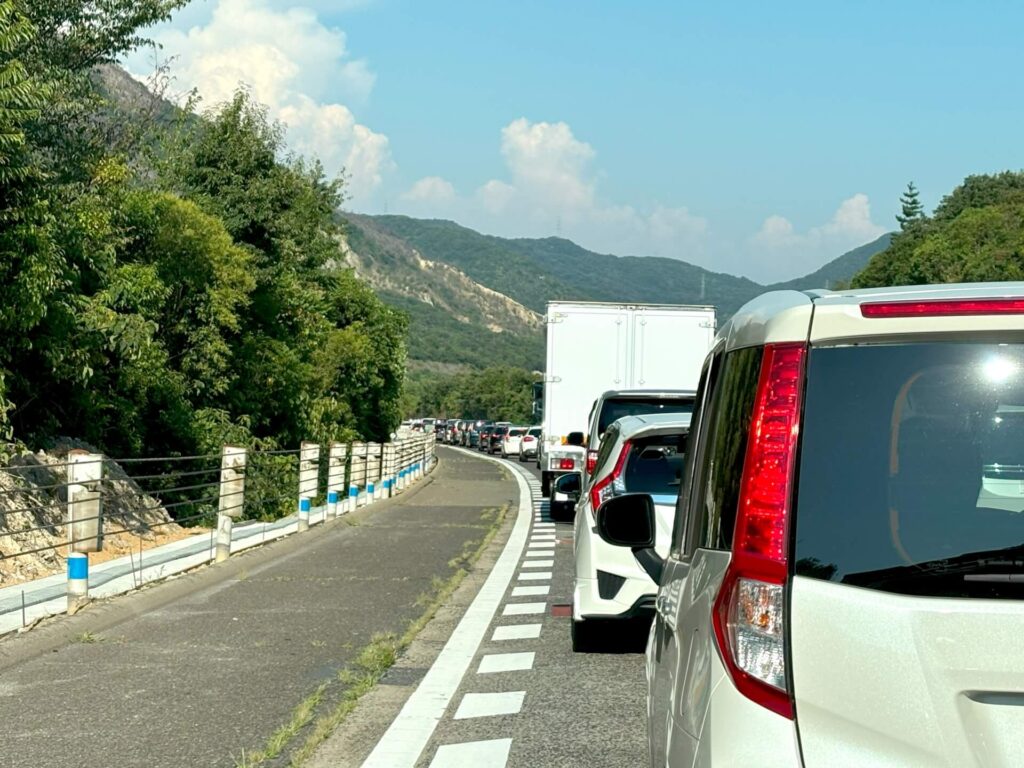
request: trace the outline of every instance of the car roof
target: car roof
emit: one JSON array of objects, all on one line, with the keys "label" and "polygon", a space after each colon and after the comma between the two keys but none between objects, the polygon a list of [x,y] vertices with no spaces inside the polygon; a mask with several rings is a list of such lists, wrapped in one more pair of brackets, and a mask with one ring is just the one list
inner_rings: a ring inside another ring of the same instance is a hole
[{"label": "car roof", "polygon": [[608,390],[601,394],[599,400],[606,400],[615,397],[664,397],[691,396],[695,395],[695,390],[673,389],[632,389],[628,390]]},{"label": "car roof", "polygon": [[688,429],[691,421],[691,414],[685,413],[658,413],[623,417],[613,423],[619,426],[620,439],[628,439],[649,434],[669,433],[675,431]]},{"label": "car roof", "polygon": [[864,318],[861,305],[872,302],[890,302],[1011,298],[1024,298],[1024,282],[1001,282],[888,287],[831,291],[821,289],[804,291],[788,290],[767,292],[744,304],[716,335],[715,347],[724,344],[726,350],[778,342],[836,342],[870,337],[894,340],[926,334],[935,335],[968,331],[1024,331],[1024,319],[1016,314],[924,316],[896,318]]}]

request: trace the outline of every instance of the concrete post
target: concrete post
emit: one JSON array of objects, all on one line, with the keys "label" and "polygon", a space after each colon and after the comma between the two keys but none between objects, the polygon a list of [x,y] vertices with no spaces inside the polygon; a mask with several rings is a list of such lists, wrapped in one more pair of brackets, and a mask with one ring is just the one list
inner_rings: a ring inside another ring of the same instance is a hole
[{"label": "concrete post", "polygon": [[67,470],[68,475],[67,498],[69,543],[71,552],[84,553],[101,551],[103,545],[102,508],[100,485],[103,473],[103,457],[98,454],[78,452],[69,454]]},{"label": "concrete post", "polygon": [[353,483],[357,488],[356,505],[359,507],[363,506],[369,502],[368,496],[364,491],[368,486],[368,473],[367,450],[368,447],[366,443],[353,443]]},{"label": "concrete post", "polygon": [[339,509],[342,505],[342,495],[347,496],[347,490],[345,486],[345,467],[347,456],[347,445],[340,443],[331,443],[329,450],[329,459],[327,483],[327,500],[329,517],[334,518],[339,515]]},{"label": "concrete post", "polygon": [[384,484],[384,490],[385,496],[389,498],[394,495],[396,446],[393,442],[389,442],[384,447],[384,471],[385,475]]},{"label": "concrete post", "polygon": [[367,455],[366,465],[367,469],[367,481],[366,485],[367,497],[367,504],[379,499],[381,466],[380,461],[380,444],[371,442],[366,445]]},{"label": "concrete post", "polygon": [[88,602],[88,557],[86,553],[72,552],[68,554],[67,567],[67,610],[69,614],[73,614]]},{"label": "concrete post", "polygon": [[245,469],[247,456],[245,447],[224,446],[222,450],[216,544],[215,563],[229,559],[231,546],[233,520],[242,516],[244,505]]},{"label": "concrete post", "polygon": [[300,447],[298,517],[298,531],[306,531],[309,527],[309,519],[312,499],[316,496],[318,475],[319,445],[303,441]]}]

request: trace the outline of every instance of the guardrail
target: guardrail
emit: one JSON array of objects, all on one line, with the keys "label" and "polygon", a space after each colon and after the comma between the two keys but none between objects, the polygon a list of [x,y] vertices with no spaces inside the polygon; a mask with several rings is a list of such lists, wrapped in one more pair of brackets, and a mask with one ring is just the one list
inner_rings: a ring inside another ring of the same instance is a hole
[{"label": "guardrail", "polygon": [[[104,541],[131,542],[126,556],[97,566],[102,596],[123,592],[210,561],[221,561],[240,550],[324,522],[370,503],[402,492],[431,469],[435,460],[433,434],[402,437],[390,443],[332,443],[322,452],[318,444],[305,442],[296,450],[254,450],[226,445],[218,455],[114,459],[82,451],[72,451],[64,462],[48,463],[28,453],[18,463],[0,470],[0,563],[9,565],[32,555],[45,557],[52,571],[66,559],[66,577],[58,573],[0,589],[0,633],[26,625],[40,616],[60,612],[65,606],[54,606],[61,589],[66,593],[66,610],[73,612],[90,598],[90,554],[104,551]],[[212,528],[208,540],[192,538],[148,549],[143,544],[156,539],[159,532],[203,523]]]}]

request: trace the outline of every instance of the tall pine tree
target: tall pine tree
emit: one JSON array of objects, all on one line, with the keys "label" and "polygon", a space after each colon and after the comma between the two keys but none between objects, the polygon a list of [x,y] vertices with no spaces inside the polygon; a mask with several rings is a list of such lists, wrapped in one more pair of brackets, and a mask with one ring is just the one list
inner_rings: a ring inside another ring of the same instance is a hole
[{"label": "tall pine tree", "polygon": [[909,182],[906,190],[900,198],[902,213],[895,217],[901,227],[904,231],[913,223],[924,219],[923,207],[919,200],[919,192],[913,182]]}]

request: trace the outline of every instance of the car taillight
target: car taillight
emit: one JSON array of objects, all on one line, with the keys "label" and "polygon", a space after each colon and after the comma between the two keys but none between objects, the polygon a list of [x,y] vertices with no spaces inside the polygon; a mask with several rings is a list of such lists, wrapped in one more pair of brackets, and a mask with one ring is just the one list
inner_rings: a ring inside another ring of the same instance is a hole
[{"label": "car taillight", "polygon": [[559,470],[571,470],[575,469],[575,460],[571,458],[562,458],[559,462]]},{"label": "car taillight", "polygon": [[898,301],[888,302],[870,302],[861,304],[861,315],[866,318],[896,318],[946,316],[968,316],[1006,314],[1024,314],[1024,299],[994,298],[996,299],[940,300]]},{"label": "car taillight", "polygon": [[785,655],[785,590],[788,573],[788,533],[798,437],[806,351],[805,344],[766,344],[750,426],[733,539],[733,554],[714,607],[713,622],[718,646],[736,689],[751,700],[787,718],[793,719],[793,706],[787,682]]},{"label": "car taillight", "polygon": [[591,505],[591,510],[595,515],[599,506],[616,494],[617,491],[625,490],[616,486],[621,485],[621,475],[623,467],[631,447],[630,441],[625,441],[612,471],[592,486],[590,493]]},{"label": "car taillight", "polygon": [[586,466],[586,471],[588,475],[593,473],[593,472],[596,467],[598,452],[594,450],[587,451]]}]

